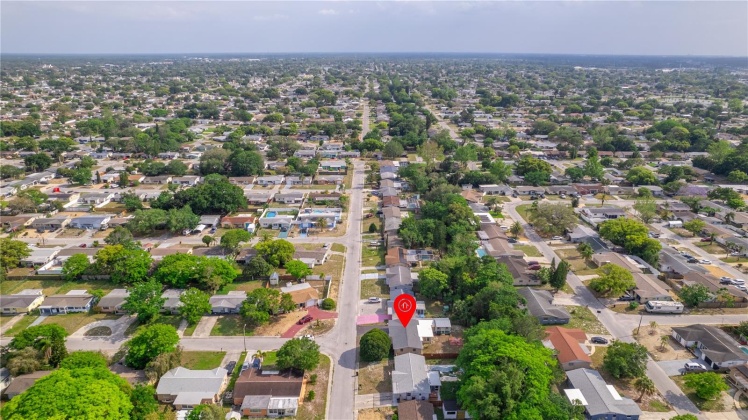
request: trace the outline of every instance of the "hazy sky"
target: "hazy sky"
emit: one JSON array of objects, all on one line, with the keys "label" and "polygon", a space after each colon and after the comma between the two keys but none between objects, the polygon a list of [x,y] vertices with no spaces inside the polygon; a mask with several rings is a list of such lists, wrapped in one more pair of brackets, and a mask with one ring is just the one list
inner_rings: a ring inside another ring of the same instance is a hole
[{"label": "hazy sky", "polygon": [[127,1],[4,1],[0,3],[0,50],[4,53],[109,53],[332,52],[459,52],[694,55],[748,56],[748,1],[545,1],[523,2],[495,1],[466,2],[450,1],[230,1]]}]

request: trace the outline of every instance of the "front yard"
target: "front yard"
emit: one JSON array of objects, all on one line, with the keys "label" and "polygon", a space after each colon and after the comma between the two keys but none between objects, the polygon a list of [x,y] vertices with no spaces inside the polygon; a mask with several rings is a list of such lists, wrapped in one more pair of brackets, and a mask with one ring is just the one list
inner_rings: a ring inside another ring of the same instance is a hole
[{"label": "front yard", "polygon": [[369,297],[389,298],[389,289],[384,279],[372,279],[370,280],[361,280],[361,299],[366,299]]},{"label": "front yard", "polygon": [[571,316],[570,322],[564,327],[571,328],[575,328],[580,329],[590,334],[600,334],[605,335],[610,334],[602,324],[588,308],[579,306],[564,306],[567,311]]},{"label": "front yard", "polygon": [[[319,366],[312,372],[305,372],[305,377],[307,373],[310,377],[305,380],[303,391],[303,402],[299,407],[297,418],[305,420],[321,420],[325,418],[325,412],[328,395],[328,383],[330,379],[330,370],[331,360],[325,355],[321,353]],[[310,390],[314,392],[314,398],[310,400],[308,398]],[[317,378],[313,382],[312,378]]]},{"label": "front yard", "polygon": [[534,245],[526,244],[513,244],[513,248],[520,251],[524,252],[527,257],[543,257],[543,256],[540,252]]},{"label": "front yard", "polygon": [[364,246],[362,249],[362,266],[367,267],[383,265],[384,261],[385,251],[381,247],[377,247]]},{"label": "front yard", "polygon": [[130,325],[125,332],[125,336],[133,335],[149,325],[159,324],[170,325],[177,329],[181,323],[182,319],[179,315],[170,315],[160,314],[155,320],[148,324],[140,324],[137,320]]},{"label": "front yard", "polygon": [[386,359],[376,362],[360,362],[358,372],[358,394],[367,394],[392,392],[392,388],[391,377],[394,366],[394,359]]},{"label": "front yard", "polygon": [[[224,315],[219,317],[216,323],[209,334],[212,336],[243,336],[243,327],[245,323],[240,315]],[[246,330],[246,335],[249,336],[253,335],[253,331],[251,327]]]},{"label": "front yard", "polygon": [[82,327],[96,321],[107,320],[114,320],[119,319],[121,315],[98,314],[80,313],[73,313],[71,314],[67,314],[50,316],[43,320],[40,325],[57,324],[63,327],[70,335]]},{"label": "front yard", "polygon": [[[39,317],[35,315],[28,314],[24,316],[17,322],[8,330],[2,335],[7,336],[13,336],[18,333],[26,329],[32,323]],[[10,320],[13,316],[0,316],[0,325],[3,325]]]},{"label": "front yard", "polygon": [[222,351],[194,351],[190,352],[182,352],[182,361],[181,365],[186,368],[194,370],[209,370],[214,369],[220,366],[226,352]]},{"label": "front yard", "polygon": [[673,376],[671,378],[681,389],[686,395],[700,410],[710,412],[719,412],[730,411],[734,408],[732,398],[726,392],[722,392],[720,397],[719,397],[714,400],[705,400],[697,396],[695,390],[686,386],[685,383],[685,376]]}]

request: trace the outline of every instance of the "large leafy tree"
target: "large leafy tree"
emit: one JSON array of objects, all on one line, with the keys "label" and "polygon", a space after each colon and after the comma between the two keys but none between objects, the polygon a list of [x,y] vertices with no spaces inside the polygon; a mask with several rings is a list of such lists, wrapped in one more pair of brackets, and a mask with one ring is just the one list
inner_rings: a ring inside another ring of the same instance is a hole
[{"label": "large leafy tree", "polygon": [[427,267],[419,272],[418,279],[418,283],[420,294],[429,299],[440,299],[448,289],[449,286],[448,281],[448,275],[436,269]]},{"label": "large leafy tree", "polygon": [[658,183],[658,179],[656,175],[650,170],[645,167],[641,166],[637,166],[629,170],[626,176],[626,180],[636,186],[641,185],[655,185]]},{"label": "large leafy tree", "polygon": [[697,307],[700,303],[705,302],[712,298],[712,294],[707,287],[701,284],[695,284],[691,285],[687,285],[681,288],[679,295],[682,300],[684,304],[690,307]]},{"label": "large leafy tree", "polygon": [[685,381],[686,386],[695,390],[698,397],[707,400],[715,399],[722,391],[726,391],[730,388],[725,381],[724,377],[718,373],[714,372],[705,372],[701,373],[691,373],[685,376]]},{"label": "large leafy tree", "polygon": [[266,277],[270,275],[273,270],[273,266],[267,263],[263,258],[259,256],[255,256],[247,263],[243,270],[243,274],[253,280],[257,277]]},{"label": "large leafy tree", "polygon": [[122,245],[108,245],[97,252],[95,266],[98,271],[103,274],[109,274],[112,281],[118,284],[131,284],[145,279],[151,267],[152,261],[151,255],[147,251],[133,247],[126,247]]},{"label": "large leafy tree", "polygon": [[309,275],[313,272],[312,271],[307,264],[299,260],[293,260],[286,262],[285,266],[287,273],[293,275],[296,279],[300,279]]},{"label": "large leafy tree", "polygon": [[609,346],[603,361],[603,368],[616,378],[634,378],[643,376],[646,370],[647,356],[647,351],[645,347],[637,343],[628,343],[620,341],[615,341]]},{"label": "large leafy tree", "polygon": [[68,335],[64,328],[57,324],[45,324],[27,328],[15,336],[10,343],[10,348],[18,350],[31,347],[39,351],[46,363],[52,366],[58,366],[63,359],[67,356],[67,350],[65,344],[65,340]]},{"label": "large leafy tree", "polygon": [[550,203],[540,203],[534,211],[529,216],[531,222],[536,231],[543,236],[560,235],[566,230],[569,230],[576,226],[578,219],[572,208],[570,206],[560,203],[556,204]]},{"label": "large leafy tree", "polygon": [[556,380],[557,363],[551,351],[542,346],[539,342],[529,343],[519,336],[509,335],[499,329],[493,328],[491,324],[479,325],[466,332],[465,344],[458,357],[456,364],[464,372],[460,379],[457,395],[462,404],[474,418],[491,419],[545,419],[549,413],[559,410],[551,399],[551,387]]},{"label": "large leafy tree", "polygon": [[161,283],[170,285],[179,288],[184,288],[191,284],[210,291],[215,291],[234,280],[239,273],[229,261],[219,258],[215,258],[185,254],[173,254],[163,258],[152,276]]},{"label": "large leafy tree", "polygon": [[145,420],[151,413],[155,413],[159,408],[158,402],[155,397],[156,393],[155,388],[151,385],[138,384],[133,389],[130,397],[133,407],[130,417],[134,420]]},{"label": "large leafy tree", "polygon": [[89,368],[97,368],[108,369],[108,362],[106,357],[101,352],[87,351],[76,351],[69,354],[60,364],[60,368],[70,369]]},{"label": "large leafy tree", "polygon": [[148,279],[150,280],[138,282],[129,288],[129,296],[125,298],[125,302],[122,308],[131,313],[137,314],[137,318],[139,322],[144,323],[154,319],[160,312],[166,299],[162,297],[162,284],[154,279]]},{"label": "large leafy tree", "polygon": [[632,274],[625,268],[612,264],[606,264],[596,270],[599,276],[590,282],[590,288],[607,297],[615,297],[620,296],[627,291],[633,289],[636,285]]},{"label": "large leafy tree", "polygon": [[193,230],[199,223],[200,217],[192,212],[192,210],[189,205],[186,205],[180,209],[173,208],[169,210],[167,215],[168,219],[167,224],[168,229],[173,233],[179,233],[185,230]]},{"label": "large leafy tree", "polygon": [[239,249],[241,242],[245,242],[250,240],[251,236],[249,232],[243,229],[231,229],[223,234],[220,241],[221,246],[231,253],[236,253]]},{"label": "large leafy tree", "polygon": [[107,236],[104,240],[105,243],[109,245],[122,245],[128,247],[134,244],[134,239],[132,233],[126,228],[122,226],[116,226]]},{"label": "large leafy tree", "polygon": [[304,337],[292,339],[283,344],[277,352],[277,364],[279,368],[284,369],[290,368],[295,370],[308,371],[315,369],[319,365],[320,357],[319,345],[309,338]]},{"label": "large leafy tree", "polygon": [[91,264],[86,254],[76,254],[67,259],[63,264],[62,270],[62,274],[66,281],[72,281],[77,280],[90,268]]},{"label": "large leafy tree", "polygon": [[191,325],[196,324],[203,316],[211,311],[210,296],[206,293],[195,288],[190,288],[180,296],[180,301],[182,304],[179,309],[180,315]]},{"label": "large leafy tree", "polygon": [[270,264],[275,267],[280,267],[285,265],[285,263],[291,260],[295,251],[293,244],[283,239],[279,239],[277,240],[270,240],[262,241],[255,246],[258,255],[264,259]]},{"label": "large leafy tree", "polygon": [[9,420],[18,420],[47,418],[52,419],[81,418],[121,420],[129,419],[133,406],[129,398],[130,386],[126,381],[103,367],[85,367],[72,369],[62,368],[38,380],[32,387],[7,403],[2,410],[2,417]]},{"label": "large leafy tree", "polygon": [[161,354],[171,352],[175,350],[179,341],[179,337],[175,328],[171,325],[155,324],[145,328],[127,343],[128,349],[125,361],[127,365],[136,369],[142,369],[152,360]]},{"label": "large leafy tree", "polygon": [[210,214],[227,214],[246,207],[247,202],[243,190],[239,187],[228,182],[227,178],[215,174],[205,176],[204,182],[201,184],[192,188],[178,191],[174,196],[171,205],[175,207],[180,208],[189,204],[193,212],[199,215]]},{"label": "large leafy tree", "polygon": [[648,237],[648,229],[646,225],[636,220],[627,218],[616,218],[618,219],[607,220],[599,225],[599,230],[600,236],[611,241],[615,244],[624,247],[626,251],[640,257],[649,263],[654,264],[658,261],[661,245],[659,241]]},{"label": "large leafy tree", "polygon": [[372,362],[381,360],[389,355],[391,346],[391,340],[387,333],[377,328],[374,328],[363,335],[360,340],[360,356],[362,360]]},{"label": "large leafy tree", "polygon": [[22,259],[29,256],[31,252],[27,244],[22,241],[5,238],[0,238],[0,259],[3,268],[6,272],[12,268],[17,267]]}]

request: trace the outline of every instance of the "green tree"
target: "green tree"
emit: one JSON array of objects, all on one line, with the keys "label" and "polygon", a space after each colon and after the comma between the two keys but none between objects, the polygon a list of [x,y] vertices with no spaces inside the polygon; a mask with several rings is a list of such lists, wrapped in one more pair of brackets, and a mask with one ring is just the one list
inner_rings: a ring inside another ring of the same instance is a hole
[{"label": "green tree", "polygon": [[274,267],[279,267],[284,266],[286,262],[291,260],[295,251],[293,244],[283,239],[276,240],[264,240],[258,243],[255,247],[257,251],[258,255]]},{"label": "green tree", "polygon": [[203,183],[191,188],[181,190],[174,194],[172,206],[178,208],[189,205],[194,213],[199,215],[212,214],[229,214],[241,208],[245,208],[247,204],[243,189],[228,182],[227,178],[216,174],[205,176]]},{"label": "green tree", "polygon": [[579,182],[584,179],[585,174],[585,170],[582,168],[574,166],[575,167],[570,167],[565,170],[565,175],[570,178],[571,182]]},{"label": "green tree", "polygon": [[612,264],[606,264],[596,270],[599,277],[592,280],[589,284],[590,288],[607,297],[615,297],[620,296],[629,290],[633,289],[636,285],[632,274],[625,268]]},{"label": "green tree", "polygon": [[701,373],[692,373],[685,375],[684,382],[686,386],[695,390],[698,397],[705,400],[709,400],[716,399],[722,391],[726,391],[731,388],[725,383],[723,376],[715,372],[705,372]]},{"label": "green tree", "polygon": [[320,308],[324,310],[329,310],[327,311],[334,310],[336,307],[336,302],[331,298],[325,298],[320,305]]},{"label": "green tree", "polygon": [[311,274],[312,270],[308,266],[307,264],[301,261],[297,260],[291,260],[286,263],[285,266],[287,273],[292,275],[298,280]]},{"label": "green tree", "polygon": [[510,335],[485,323],[472,328],[465,333],[465,344],[456,361],[456,365],[464,372],[460,380],[457,395],[463,406],[474,418],[491,419],[539,419],[556,417],[548,413],[555,410],[554,403],[551,399],[551,386],[556,382],[555,373],[557,363],[551,352],[537,342],[529,343],[523,337]]},{"label": "green tree", "polygon": [[10,348],[17,350],[32,347],[41,353],[46,363],[52,366],[58,366],[67,355],[67,350],[65,344],[65,339],[68,335],[64,328],[57,324],[46,324],[29,327],[17,334],[10,343]]},{"label": "green tree", "polygon": [[565,286],[566,282],[566,278],[570,269],[570,265],[566,261],[562,260],[552,273],[550,277],[549,284],[556,289],[556,292]]},{"label": "green tree", "polygon": [[73,171],[70,179],[73,183],[81,185],[85,185],[90,183],[93,177],[92,170],[85,168],[80,168]]},{"label": "green tree", "polygon": [[225,248],[228,251],[233,254],[237,252],[240,248],[240,243],[248,241],[252,238],[249,232],[243,229],[231,229],[223,234],[220,241],[221,246]]},{"label": "green tree", "polygon": [[684,229],[690,232],[695,236],[703,230],[706,226],[706,222],[700,219],[693,219],[689,221],[684,223],[683,226]]},{"label": "green tree", "polygon": [[673,417],[669,420],[698,420],[698,417],[694,415],[690,414],[684,414],[682,415],[678,415],[674,417]]},{"label": "green tree", "polygon": [[211,311],[210,296],[206,293],[195,288],[190,288],[181,295],[179,299],[182,304],[179,308],[180,315],[191,325],[195,325],[203,316]]},{"label": "green tree", "polygon": [[180,209],[170,209],[167,214],[168,221],[167,222],[167,226],[170,232],[175,233],[180,233],[184,231],[190,231],[196,227],[199,223],[200,217],[192,212],[190,205],[186,205]]},{"label": "green tree", "polygon": [[543,160],[535,158],[529,155],[525,155],[520,158],[515,165],[515,170],[518,175],[523,176],[528,173],[535,172],[541,172],[549,174],[552,173],[552,169],[551,164]]},{"label": "green tree", "polygon": [[202,237],[202,241],[205,245],[207,247],[211,245],[215,239],[215,238],[209,235],[205,235]]},{"label": "green tree", "polygon": [[516,239],[523,233],[524,229],[519,221],[515,221],[511,226],[509,231],[514,237]]},{"label": "green tree", "polygon": [[489,168],[489,172],[493,175],[497,177],[500,182],[506,182],[512,174],[512,167],[500,160],[496,160],[492,162]]},{"label": "green tree", "polygon": [[655,200],[651,197],[639,197],[633,206],[634,210],[636,210],[640,219],[645,223],[649,223],[653,219],[657,213],[657,206]]},{"label": "green tree", "polygon": [[130,415],[131,419],[136,420],[145,420],[147,416],[158,411],[159,407],[158,402],[155,397],[156,391],[154,387],[150,385],[138,384],[133,388],[130,398],[133,408],[133,409]]},{"label": "green tree", "polygon": [[113,282],[117,284],[131,284],[145,279],[147,276],[152,264],[152,260],[151,256],[147,251],[133,247],[126,247],[122,245],[108,245],[97,252],[96,256],[95,269],[102,274],[108,274]]},{"label": "green tree", "polygon": [[139,322],[144,323],[153,320],[160,312],[166,299],[162,297],[162,284],[153,279],[136,283],[128,289],[129,294],[126,298],[122,308],[130,313],[136,314]]},{"label": "green tree", "polygon": [[210,404],[199,404],[187,415],[186,420],[223,420],[225,416],[223,409],[220,405]]},{"label": "green tree", "polygon": [[655,185],[658,183],[658,179],[654,172],[643,166],[638,166],[629,170],[626,176],[626,180],[632,184],[636,186],[641,185]]},{"label": "green tree", "polygon": [[277,352],[277,364],[280,369],[292,369],[302,371],[309,371],[313,370],[319,365],[320,357],[319,345],[309,338],[295,338],[290,340],[283,344]]},{"label": "green tree", "polygon": [[156,324],[147,327],[140,332],[127,343],[128,349],[125,362],[128,366],[137,369],[142,369],[152,360],[161,354],[174,351],[179,341],[179,337],[175,328],[170,325]]},{"label": "green tree", "polygon": [[391,346],[391,340],[387,333],[378,328],[374,328],[363,335],[360,340],[360,356],[363,361],[371,362],[380,361],[389,355]]},{"label": "green tree", "polygon": [[[127,224],[128,229],[134,233],[143,235],[152,233],[153,231],[166,228],[167,224],[169,221],[169,215],[165,210],[154,208],[150,209],[136,210]],[[153,206],[156,203],[152,203]]]},{"label": "green tree", "polygon": [[76,254],[64,261],[62,268],[62,275],[66,281],[72,281],[77,280],[90,268],[91,264],[89,261],[88,256],[84,254]]},{"label": "green tree", "polygon": [[126,210],[129,212],[133,212],[137,210],[142,210],[143,206],[142,202],[139,197],[135,193],[128,192],[121,195],[121,201],[124,205]]},{"label": "green tree", "polygon": [[603,368],[615,378],[635,378],[644,376],[648,357],[646,347],[636,343],[628,343],[620,341],[613,341],[603,359]]},{"label": "green tree", "polygon": [[597,180],[602,180],[604,175],[604,168],[600,161],[597,150],[593,147],[588,150],[584,167],[585,174],[591,178]]},{"label": "green tree", "polygon": [[68,369],[91,368],[97,368],[108,369],[108,360],[101,352],[87,351],[76,351],[69,354],[60,364],[60,368]]},{"label": "green tree", "polygon": [[395,140],[391,140],[385,144],[382,153],[383,157],[391,159],[399,158],[404,152],[403,146],[400,142]]},{"label": "green tree", "polygon": [[22,259],[31,255],[31,251],[25,242],[8,238],[0,238],[0,261],[5,272],[6,272],[13,268],[17,267]]},{"label": "green tree", "polygon": [[577,246],[577,250],[582,258],[587,262],[589,262],[589,261],[594,254],[594,250],[593,249],[588,243],[582,242]]},{"label": "green tree", "polygon": [[33,347],[26,347],[19,350],[8,353],[6,365],[12,376],[16,376],[35,372],[43,369],[43,357],[39,350]]},{"label": "green tree", "polygon": [[535,229],[540,235],[545,236],[561,235],[566,230],[571,230],[577,225],[578,219],[572,208],[564,204],[558,203],[543,203],[538,204],[537,209],[528,216]]},{"label": "green tree", "polygon": [[79,418],[109,420],[129,419],[133,406],[129,399],[130,387],[125,380],[105,369],[99,368],[80,368],[78,369],[59,369],[36,381],[29,389],[5,404],[2,410],[2,417],[9,420],[36,419],[68,419]]},{"label": "green tree", "polygon": [[419,293],[429,299],[441,299],[449,287],[447,274],[444,273],[434,268],[427,267],[420,271],[418,275],[418,279]]},{"label": "green tree", "polygon": [[182,365],[182,347],[177,346],[174,351],[163,353],[157,356],[146,365],[145,370],[145,375],[150,381],[155,382],[159,380],[164,374],[173,369]]},{"label": "green tree", "polygon": [[273,270],[273,266],[267,263],[263,258],[259,256],[255,256],[246,264],[243,270],[243,275],[249,277],[253,280],[258,277],[266,277],[270,275]]},{"label": "green tree", "polygon": [[681,288],[679,292],[679,296],[685,305],[692,307],[697,307],[701,303],[710,300],[712,296],[709,290],[706,286],[699,284],[695,284],[691,285],[687,285]]},{"label": "green tree", "polygon": [[37,154],[29,155],[24,158],[24,164],[29,172],[39,172],[44,170],[48,168],[52,165],[53,161],[51,157],[44,153],[39,153]]},{"label": "green tree", "polygon": [[652,380],[645,376],[635,378],[633,385],[635,390],[641,393],[640,394],[636,401],[641,401],[644,395],[653,395],[657,390]]}]

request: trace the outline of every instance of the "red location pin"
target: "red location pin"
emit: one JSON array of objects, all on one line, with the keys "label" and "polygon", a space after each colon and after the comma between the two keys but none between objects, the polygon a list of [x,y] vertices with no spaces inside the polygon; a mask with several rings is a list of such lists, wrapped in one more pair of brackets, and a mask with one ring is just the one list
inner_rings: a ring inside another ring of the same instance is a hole
[{"label": "red location pin", "polygon": [[412,318],[415,312],[416,308],[416,301],[414,297],[408,294],[401,294],[395,298],[393,307],[395,312],[403,327],[407,327],[408,323]]}]

